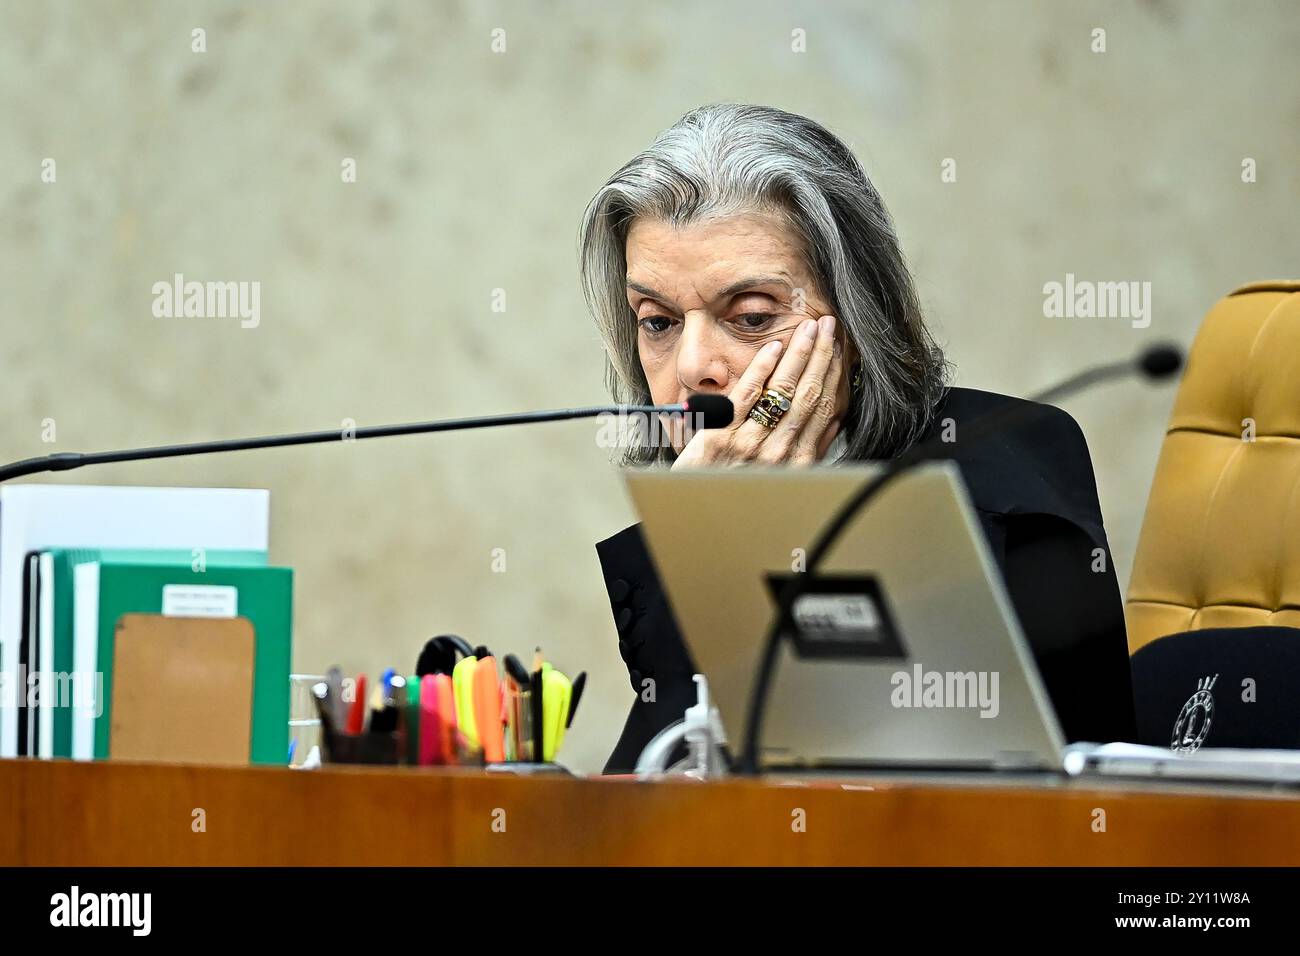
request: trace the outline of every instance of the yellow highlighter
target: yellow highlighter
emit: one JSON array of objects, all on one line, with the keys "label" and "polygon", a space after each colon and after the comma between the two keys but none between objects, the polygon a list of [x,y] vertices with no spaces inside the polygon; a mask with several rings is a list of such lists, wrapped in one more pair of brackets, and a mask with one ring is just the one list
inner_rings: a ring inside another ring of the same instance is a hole
[{"label": "yellow highlighter", "polygon": [[474,712],[474,678],[475,668],[478,662],[477,658],[471,656],[462,658],[454,667],[452,675],[453,694],[458,728],[471,750],[477,750],[479,745]]},{"label": "yellow highlighter", "polygon": [[571,695],[572,685],[567,676],[547,664],[543,664],[543,691],[544,761],[552,762],[562,743]]}]

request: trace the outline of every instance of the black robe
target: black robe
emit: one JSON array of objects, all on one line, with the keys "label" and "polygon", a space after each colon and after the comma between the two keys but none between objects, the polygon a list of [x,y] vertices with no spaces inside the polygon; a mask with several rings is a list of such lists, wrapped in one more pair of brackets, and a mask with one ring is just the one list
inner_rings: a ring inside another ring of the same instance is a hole
[{"label": "black robe", "polygon": [[[1058,408],[982,391],[951,387],[934,415],[926,441],[940,433],[949,419],[955,421],[957,440],[951,444],[950,457],[957,462],[1067,741],[1134,741],[1134,705],[1121,598],[1102,522],[1093,468],[1084,436],[1073,418]],[[604,769],[606,773],[630,773],[648,741],[695,703],[692,665],[637,524],[596,545],[635,699],[621,736]],[[1025,407],[1008,417],[1004,426],[968,444],[960,440],[963,426],[1014,403]],[[639,695],[644,677],[655,679],[656,701],[644,703]]]}]

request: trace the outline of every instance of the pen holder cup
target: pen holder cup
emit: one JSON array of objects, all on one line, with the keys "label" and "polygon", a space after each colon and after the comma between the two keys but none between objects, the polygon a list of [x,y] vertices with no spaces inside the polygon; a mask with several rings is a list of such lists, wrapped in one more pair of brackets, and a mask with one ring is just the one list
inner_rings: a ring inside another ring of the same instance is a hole
[{"label": "pen holder cup", "polygon": [[383,733],[339,734],[335,733],[327,740],[323,755],[326,763],[347,764],[370,764],[374,765],[397,764],[402,762],[401,736],[397,733]]}]

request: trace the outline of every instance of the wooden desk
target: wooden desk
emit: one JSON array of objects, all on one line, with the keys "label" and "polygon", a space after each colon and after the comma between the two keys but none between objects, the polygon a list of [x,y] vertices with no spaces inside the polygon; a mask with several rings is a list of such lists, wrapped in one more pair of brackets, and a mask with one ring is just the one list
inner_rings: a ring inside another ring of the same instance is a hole
[{"label": "wooden desk", "polygon": [[[1296,791],[1221,789],[1067,781],[1026,783],[956,778],[926,781],[887,779],[801,787],[739,780],[709,784],[505,776],[463,772],[346,768],[318,771],[56,761],[0,760],[0,865],[608,865],[1300,865],[1300,795]],[[1093,832],[1096,809],[1105,811],[1106,832]],[[794,830],[798,810],[804,811],[806,833]],[[199,810],[207,832],[194,832]]]}]

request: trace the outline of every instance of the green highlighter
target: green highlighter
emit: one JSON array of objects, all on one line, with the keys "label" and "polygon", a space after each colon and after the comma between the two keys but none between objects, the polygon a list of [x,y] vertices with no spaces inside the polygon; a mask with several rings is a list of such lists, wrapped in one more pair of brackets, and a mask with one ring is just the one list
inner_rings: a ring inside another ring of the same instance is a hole
[{"label": "green highlighter", "polygon": [[414,765],[419,763],[420,688],[420,678],[415,675],[409,675],[407,679],[403,726],[405,731],[406,759],[408,763]]},{"label": "green highlighter", "polygon": [[545,762],[553,762],[563,740],[570,701],[572,686],[567,676],[555,669],[548,663],[543,663],[542,670],[543,702],[543,749]]}]

